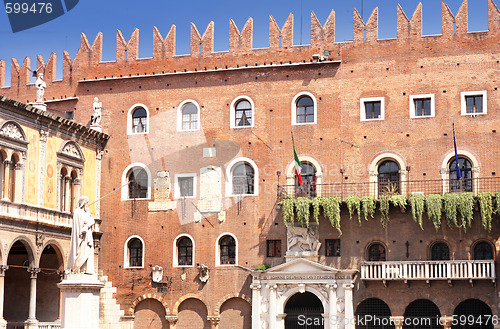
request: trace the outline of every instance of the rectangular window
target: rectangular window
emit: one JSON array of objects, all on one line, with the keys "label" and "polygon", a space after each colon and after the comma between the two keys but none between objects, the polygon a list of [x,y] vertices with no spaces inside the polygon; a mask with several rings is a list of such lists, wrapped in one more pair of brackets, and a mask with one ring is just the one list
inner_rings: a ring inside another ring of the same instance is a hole
[{"label": "rectangular window", "polygon": [[482,103],[483,105],[483,99],[482,95],[479,95],[475,96],[467,96],[465,97],[466,105],[466,113],[469,114],[483,113],[483,108]]},{"label": "rectangular window", "polygon": [[340,246],[340,239],[326,239],[325,242],[325,256],[328,257],[340,257],[341,253]]},{"label": "rectangular window", "polygon": [[374,97],[370,98],[360,98],[360,121],[384,120],[385,116],[384,112],[386,112],[384,108],[385,104],[384,97]]},{"label": "rectangular window", "polygon": [[472,91],[468,92],[461,92],[461,114],[470,116],[481,115],[487,114],[487,95],[486,91]]},{"label": "rectangular window", "polygon": [[281,257],[281,240],[267,240],[267,257]]},{"label": "rectangular window", "polygon": [[175,179],[176,183],[175,188],[174,195],[176,199],[181,198],[189,198],[196,197],[196,174],[179,174],[175,175]]},{"label": "rectangular window", "polygon": [[410,118],[418,118],[435,117],[435,101],[434,94],[425,94],[421,95],[410,95]]}]

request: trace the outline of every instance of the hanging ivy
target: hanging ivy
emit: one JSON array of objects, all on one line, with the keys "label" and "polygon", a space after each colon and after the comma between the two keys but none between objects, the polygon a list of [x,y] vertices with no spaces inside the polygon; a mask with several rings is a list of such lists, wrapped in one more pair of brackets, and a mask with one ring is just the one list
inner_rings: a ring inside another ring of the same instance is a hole
[{"label": "hanging ivy", "polygon": [[457,214],[458,214],[457,210],[459,201],[458,200],[458,194],[456,193],[447,193],[443,195],[444,205],[444,210],[447,223],[447,224],[450,228],[457,227],[458,227]]},{"label": "hanging ivy", "polygon": [[381,195],[379,199],[379,204],[380,202],[379,208],[381,215],[381,223],[384,228],[389,220],[389,209],[390,205],[389,201],[389,197],[385,195]]},{"label": "hanging ivy", "polygon": [[361,216],[360,218],[361,210],[361,201],[359,197],[357,196],[348,196],[345,201],[347,205],[349,212],[350,220],[352,220],[352,216],[355,212],[357,213],[358,221],[361,225]]},{"label": "hanging ivy", "polygon": [[319,224],[320,203],[321,204],[322,197],[316,197],[312,200],[313,212],[313,217],[317,224],[318,222]]},{"label": "hanging ivy", "polygon": [[465,230],[469,227],[471,227],[471,223],[473,218],[474,206],[474,194],[471,192],[466,192],[458,194],[458,209],[461,216],[461,222],[460,226]]},{"label": "hanging ivy", "polygon": [[401,195],[395,194],[397,195],[392,195],[390,198],[390,200],[393,205],[393,206],[398,207],[400,208],[401,212],[405,213],[407,203],[407,199],[405,195]]},{"label": "hanging ivy", "polygon": [[423,195],[419,194],[414,194],[410,196],[408,200],[412,210],[412,214],[414,221],[418,223],[421,229],[423,230],[422,220],[422,216],[424,208],[424,202],[425,198]]},{"label": "hanging ivy", "polygon": [[283,219],[285,226],[289,223],[293,225],[294,221],[294,199],[292,198],[286,198],[281,201],[281,203]]},{"label": "hanging ivy", "polygon": [[499,215],[500,215],[500,192],[496,192],[495,196],[496,206],[496,214]]},{"label": "hanging ivy", "polygon": [[376,206],[374,198],[370,196],[365,196],[361,198],[361,207],[364,217],[365,220],[368,220],[368,216],[374,217]]},{"label": "hanging ivy", "polygon": [[425,204],[427,212],[427,215],[429,219],[433,224],[437,232],[441,225],[442,215],[442,196],[439,194],[430,194],[425,197]]},{"label": "hanging ivy", "polygon": [[309,222],[311,199],[304,197],[299,197],[295,199],[295,207],[297,214],[297,221],[302,225],[306,227],[309,227]]},{"label": "hanging ivy", "polygon": [[331,196],[333,197],[323,198],[321,200],[321,204],[324,213],[329,220],[332,226],[336,228],[339,232],[341,234],[342,234],[340,224],[340,207],[341,201],[340,197],[339,197]]},{"label": "hanging ivy", "polygon": [[483,227],[486,231],[491,232],[492,217],[493,211],[492,193],[490,192],[480,192],[478,198],[479,203],[482,222]]}]

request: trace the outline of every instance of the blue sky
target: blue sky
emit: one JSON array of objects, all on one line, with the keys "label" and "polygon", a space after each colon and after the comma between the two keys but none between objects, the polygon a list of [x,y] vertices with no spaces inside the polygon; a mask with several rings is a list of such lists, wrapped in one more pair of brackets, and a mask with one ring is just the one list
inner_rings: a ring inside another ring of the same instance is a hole
[{"label": "blue sky", "polygon": [[[67,51],[73,59],[80,45],[80,32],[85,33],[91,44],[98,32],[103,32],[103,61],[115,61],[116,29],[120,29],[127,41],[135,27],[140,30],[139,56],[144,59],[152,56],[153,25],[157,27],[164,38],[171,25],[175,23],[177,30],[177,55],[189,53],[190,31],[190,23],[194,22],[202,35],[211,19],[215,24],[215,51],[226,51],[228,47],[229,19],[233,19],[241,31],[248,17],[252,17],[254,21],[254,48],[268,48],[269,15],[273,15],[280,28],[290,13],[294,14],[294,44],[309,44],[310,14],[312,9],[323,25],[332,9],[336,11],[336,41],[340,42],[352,39],[352,19],[354,7],[360,12],[363,4],[363,17],[366,21],[374,8],[379,7],[379,39],[396,38],[396,11],[398,0],[343,0],[317,1],[297,0],[246,1],[232,0],[192,1],[148,0],[139,1],[121,0],[81,0],[75,8],[59,18],[34,28],[12,34],[7,15],[3,7],[0,13],[0,59],[5,60],[7,73],[6,84],[10,85],[10,58],[16,58],[21,64],[25,56],[31,57],[32,70],[36,64],[36,55],[41,54],[46,62],[52,52],[56,52],[58,57],[57,72],[58,79],[62,76],[62,52]],[[423,35],[441,34],[441,0],[422,0],[423,10]],[[487,20],[487,12],[488,0],[469,0],[469,31],[483,31],[488,29]],[[399,0],[406,14],[410,17],[418,4],[419,0]],[[447,0],[446,2],[455,15],[463,0]]]}]

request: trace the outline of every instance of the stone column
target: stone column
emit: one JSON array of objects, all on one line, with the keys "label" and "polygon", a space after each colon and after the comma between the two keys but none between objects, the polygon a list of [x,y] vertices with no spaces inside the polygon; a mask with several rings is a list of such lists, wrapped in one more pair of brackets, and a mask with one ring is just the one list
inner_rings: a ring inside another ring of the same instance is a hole
[{"label": "stone column", "polygon": [[220,316],[207,316],[207,320],[209,320],[211,324],[211,329],[217,329],[220,321]]},{"label": "stone column", "polygon": [[64,178],[65,189],[65,193],[64,197],[65,201],[64,207],[64,211],[70,211],[71,203],[71,180],[70,176],[68,176]]},{"label": "stone column", "polygon": [[178,317],[176,316],[172,316],[166,315],[165,317],[166,319],[169,323],[169,329],[176,329],[176,322],[178,321]]},{"label": "stone column", "polygon": [[72,194],[71,192],[72,198],[70,206],[71,209],[71,204],[73,208],[70,210],[74,211],[74,209],[76,209],[78,201],[81,195],[81,179],[74,179],[72,183]]},{"label": "stone column", "polygon": [[252,290],[252,328],[259,328],[260,322],[260,315],[261,291],[260,292],[261,287],[262,287],[260,283],[256,282],[255,282],[250,285],[250,287]]},{"label": "stone column", "polygon": [[[96,188],[96,195],[95,200],[99,200],[100,198],[101,173],[101,165],[102,157],[104,153],[105,152],[101,150],[97,150],[96,153],[96,171],[95,176],[96,182],[95,180]],[[98,219],[100,219],[100,202],[96,202],[94,205],[94,217]]]},{"label": "stone column", "polygon": [[23,189],[24,185],[23,183],[24,179],[23,176],[24,169],[23,171],[24,165],[24,164],[19,162],[14,165],[14,170],[15,186],[13,198],[11,201],[20,203],[24,201],[23,198]]},{"label": "stone column", "polygon": [[11,174],[12,174],[10,169],[11,165],[11,161],[9,160],[5,160],[4,163],[4,184],[3,197],[5,198],[9,198],[10,202],[10,193],[9,193],[11,186],[10,188],[11,177],[10,179]]},{"label": "stone column", "polygon": [[404,318],[403,316],[391,316],[391,321],[394,323],[395,329],[401,329],[403,328]]},{"label": "stone column", "polygon": [[344,301],[345,307],[344,311],[345,317],[345,329],[355,329],[354,322],[353,295],[352,289],[354,288],[354,285],[351,283],[348,284],[344,284],[343,286],[344,290]]},{"label": "stone column", "polygon": [[25,323],[27,323],[26,324],[25,328],[29,329],[30,328],[37,328],[37,324],[38,322],[36,318],[36,291],[37,279],[37,275],[40,271],[40,269],[38,268],[29,268],[28,271],[31,274],[30,279],[30,292],[29,309],[29,313],[28,318]]},{"label": "stone column", "polygon": [[[49,133],[48,131],[42,129],[40,132],[39,156],[38,182],[38,205],[44,205],[44,190],[45,170],[46,148],[47,141]],[[59,175],[59,173],[56,174]]]},{"label": "stone column", "polygon": [[0,268],[0,329],[5,329],[7,326],[7,321],[3,318],[4,300],[4,284],[5,272],[8,268],[9,267],[5,265],[1,265]]},{"label": "stone column", "polygon": [[328,284],[327,286],[329,303],[329,307],[328,314],[329,312],[328,327],[330,329],[337,329],[339,319],[337,315],[337,293],[336,291],[337,287],[337,283],[332,283],[334,284]]},{"label": "stone column", "polygon": [[270,292],[269,295],[269,329],[277,329],[277,323],[276,325],[277,315],[277,285],[273,284],[275,285],[268,285],[268,288]]}]

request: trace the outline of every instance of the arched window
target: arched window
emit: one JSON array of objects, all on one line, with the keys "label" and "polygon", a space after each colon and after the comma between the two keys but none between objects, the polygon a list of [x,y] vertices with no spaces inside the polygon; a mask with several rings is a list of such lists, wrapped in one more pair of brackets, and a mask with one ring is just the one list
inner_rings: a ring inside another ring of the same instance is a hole
[{"label": "arched window", "polygon": [[132,133],[146,133],[147,131],[147,122],[148,117],[147,112],[143,107],[139,107],[132,111],[132,123],[131,130],[132,128]]},{"label": "arched window", "polygon": [[374,243],[369,246],[368,251],[368,261],[386,261],[386,250],[384,246],[380,243]]},{"label": "arched window", "polygon": [[450,162],[449,166],[450,192],[472,192],[473,188],[472,163],[468,159],[463,157],[458,158],[459,169],[461,175],[459,179],[457,169],[457,163],[455,159]]},{"label": "arched window", "polygon": [[244,99],[237,101],[235,108],[235,120],[234,124],[236,127],[251,126],[253,125],[252,105],[248,100]]},{"label": "arched window", "polygon": [[312,197],[316,197],[316,168],[311,163],[307,162],[301,162],[302,166],[301,173],[302,181],[301,185],[297,176],[297,174],[295,178],[295,182],[297,187],[296,196],[302,195],[306,195]]},{"label": "arched window", "polygon": [[297,116],[296,122],[299,123],[313,123],[315,120],[315,118],[314,103],[311,97],[307,96],[301,96],[297,101],[297,112],[296,116]]},{"label": "arched window", "polygon": [[182,115],[182,130],[197,130],[199,126],[198,124],[199,120],[199,114],[198,107],[193,103],[189,102],[189,103],[184,104],[181,111]]},{"label": "arched window", "polygon": [[177,242],[177,265],[182,266],[188,266],[193,265],[193,244],[190,238],[188,237],[181,237]]},{"label": "arched window", "polygon": [[5,175],[6,163],[5,165],[6,157],[4,151],[0,151],[0,195],[0,199],[4,197],[4,192],[6,184],[5,179]]},{"label": "arched window", "polygon": [[493,249],[489,242],[483,241],[477,243],[474,247],[474,259],[477,260],[490,260],[494,259],[493,250]]},{"label": "arched window", "polygon": [[220,261],[220,265],[232,265],[236,264],[236,243],[235,239],[231,236],[230,235],[226,235],[222,237],[221,237],[219,241],[219,249]]},{"label": "arched window", "polygon": [[292,101],[292,109],[291,113],[292,119],[292,125],[313,124],[317,123],[317,103],[314,95],[308,92],[301,92],[294,97]]},{"label": "arched window", "polygon": [[128,256],[127,258],[128,264],[126,264],[126,267],[143,267],[143,256],[144,252],[143,247],[143,243],[140,238],[134,237],[133,237],[128,240],[127,245],[127,252]]},{"label": "arched window", "polygon": [[246,163],[238,163],[234,168],[232,174],[233,194],[254,194],[254,184],[255,174],[254,170],[250,164]]},{"label": "arched window", "polygon": [[442,242],[437,242],[432,245],[431,250],[431,260],[435,261],[450,260],[450,253],[449,248],[447,244]]},{"label": "arched window", "polygon": [[9,199],[13,202],[19,201],[17,200],[16,199],[16,168],[19,161],[18,160],[15,154],[11,155],[11,160],[9,165],[10,177],[9,175],[10,180],[9,185],[10,183],[9,195]]},{"label": "arched window", "polygon": [[138,167],[133,167],[135,168],[130,169],[127,175],[128,187],[128,199],[143,198],[148,198],[148,175],[146,171],[142,168]]},{"label": "arched window", "polygon": [[493,317],[493,313],[491,309],[487,304],[482,301],[478,299],[468,299],[461,302],[455,309],[453,314],[453,318],[462,319],[473,320],[473,325],[470,325],[470,321],[453,321],[451,329],[468,329],[472,328],[477,329],[493,329],[497,321],[492,321]]},{"label": "arched window", "polygon": [[378,167],[378,194],[383,195],[389,193],[391,194],[396,193],[400,193],[400,168],[398,164],[394,161],[390,160],[386,160],[381,163]]}]

